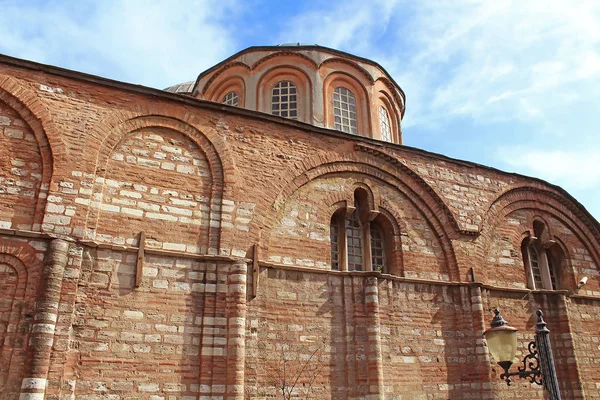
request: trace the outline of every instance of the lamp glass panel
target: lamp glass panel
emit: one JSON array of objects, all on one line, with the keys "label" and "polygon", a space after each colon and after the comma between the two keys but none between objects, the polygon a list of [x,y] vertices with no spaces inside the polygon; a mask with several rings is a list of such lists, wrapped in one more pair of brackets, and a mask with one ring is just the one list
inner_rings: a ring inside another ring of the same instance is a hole
[{"label": "lamp glass panel", "polygon": [[515,357],[517,346],[517,331],[507,330],[491,330],[486,333],[486,339],[489,351],[496,361],[496,362],[507,361],[513,362]]}]

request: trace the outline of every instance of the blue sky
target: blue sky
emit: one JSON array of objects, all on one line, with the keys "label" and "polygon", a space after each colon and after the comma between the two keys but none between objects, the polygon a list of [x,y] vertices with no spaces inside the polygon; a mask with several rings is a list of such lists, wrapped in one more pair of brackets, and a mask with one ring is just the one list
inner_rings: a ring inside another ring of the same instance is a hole
[{"label": "blue sky", "polygon": [[375,60],[387,69],[407,94],[407,112],[403,122],[405,144],[446,155],[540,178],[563,187],[585,206],[596,218],[600,219],[600,137],[596,124],[600,116],[600,1],[529,0],[525,1],[455,0],[348,0],[344,1],[190,0],[186,1],[116,0],[89,1],[49,0],[0,0],[0,53],[138,84],[159,88],[194,79],[203,70],[247,46],[299,42],[332,47]]}]

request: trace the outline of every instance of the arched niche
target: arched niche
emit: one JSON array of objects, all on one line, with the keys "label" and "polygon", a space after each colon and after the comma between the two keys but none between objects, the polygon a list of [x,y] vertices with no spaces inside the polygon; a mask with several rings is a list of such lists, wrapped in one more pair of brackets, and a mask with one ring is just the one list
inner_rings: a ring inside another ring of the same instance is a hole
[{"label": "arched niche", "polygon": [[273,90],[278,82],[290,82],[295,85],[297,92],[298,121],[309,122],[312,120],[312,82],[308,74],[300,68],[290,65],[280,65],[272,68],[263,72],[258,80],[256,94],[257,95],[256,102],[259,111],[272,114],[272,106]]},{"label": "arched niche", "polygon": [[358,135],[363,136],[371,137],[371,132],[370,97],[366,88],[363,83],[354,76],[344,72],[332,72],[324,80],[323,87],[324,107],[324,111],[326,126],[335,130],[334,99],[334,93],[337,88],[344,88],[350,91],[354,95],[356,102],[356,118],[358,131]]},{"label": "arched niche", "polygon": [[[44,159],[34,132],[30,126],[15,109],[0,99],[0,141],[2,145],[0,149],[0,227],[27,230],[39,230],[49,183],[50,170],[44,167]],[[48,154],[47,163],[52,158]]]},{"label": "arched niche", "polygon": [[[224,182],[222,161],[214,146],[202,132],[181,121],[165,117],[149,116],[135,118],[119,124],[105,139],[98,156],[98,168],[86,223],[88,237],[117,244],[136,244],[139,232],[146,232],[147,245],[165,249],[186,251],[194,253],[217,252],[220,244],[220,212],[223,198]],[[116,227],[114,222],[120,218],[126,218],[129,222]]]}]

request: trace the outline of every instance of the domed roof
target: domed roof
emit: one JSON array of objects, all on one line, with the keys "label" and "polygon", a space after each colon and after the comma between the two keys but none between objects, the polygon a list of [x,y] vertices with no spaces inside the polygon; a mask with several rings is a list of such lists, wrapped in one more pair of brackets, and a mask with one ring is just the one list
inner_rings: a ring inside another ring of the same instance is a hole
[{"label": "domed roof", "polygon": [[194,81],[190,81],[181,83],[165,88],[164,90],[168,92],[174,93],[189,94],[192,92],[195,83],[195,79]]}]

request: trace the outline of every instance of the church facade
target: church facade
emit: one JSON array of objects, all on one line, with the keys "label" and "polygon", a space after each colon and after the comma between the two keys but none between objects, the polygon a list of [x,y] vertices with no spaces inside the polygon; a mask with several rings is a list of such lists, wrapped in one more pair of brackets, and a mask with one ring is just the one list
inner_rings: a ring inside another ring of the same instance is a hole
[{"label": "church facade", "polygon": [[402,145],[402,121],[406,105],[406,94],[380,64],[321,46],[284,45],[247,48],[199,75],[195,81],[157,90],[3,56],[0,64],[0,399],[151,399],[155,400],[307,398],[324,399],[543,399],[542,387],[517,379],[509,386],[498,378],[502,370],[490,357],[483,336],[497,306],[509,323],[519,329],[519,359],[526,355],[535,330],[534,310],[542,309],[548,326],[563,399],[600,398],[600,224],[560,186]]}]

